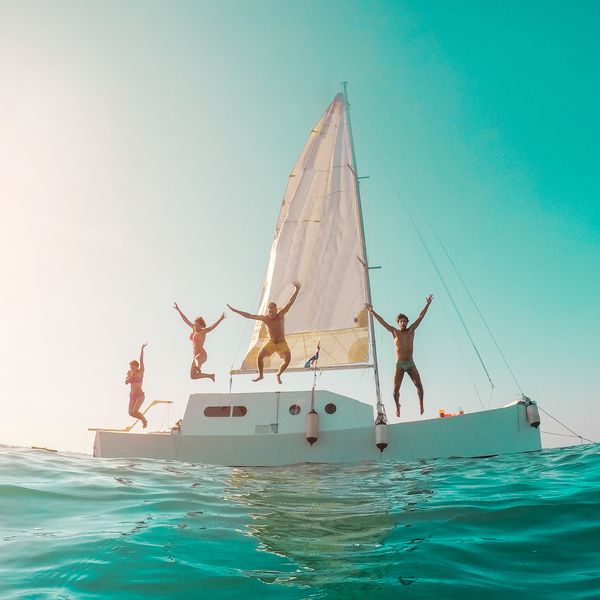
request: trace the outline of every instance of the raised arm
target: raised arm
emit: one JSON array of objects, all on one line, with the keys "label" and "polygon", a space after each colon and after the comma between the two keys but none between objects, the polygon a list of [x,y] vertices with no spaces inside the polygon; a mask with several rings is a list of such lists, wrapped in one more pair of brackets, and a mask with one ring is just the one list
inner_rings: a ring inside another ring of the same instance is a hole
[{"label": "raised arm", "polygon": [[203,333],[207,333],[211,331],[217,327],[226,317],[225,313],[223,313],[220,317],[215,323],[208,327],[204,328],[203,329]]},{"label": "raised arm", "polygon": [[179,308],[177,303],[175,302],[173,306],[173,307],[179,314],[184,322],[189,326],[193,328],[194,326],[193,324],[185,315]]},{"label": "raised arm", "polygon": [[141,347],[139,363],[140,363],[140,369],[143,373],[144,369],[144,349],[147,345],[147,342],[145,342]]},{"label": "raised arm", "polygon": [[419,316],[415,321],[409,328],[410,329],[416,329],[419,325],[426,314],[431,303],[433,298],[434,297],[430,294],[426,299],[426,304],[419,315]]},{"label": "raised arm", "polygon": [[391,333],[394,331],[394,327],[393,327],[386,322],[378,313],[376,313],[371,304],[365,304],[364,306],[367,311],[371,313],[374,318],[385,328]]},{"label": "raised arm", "polygon": [[287,313],[293,304],[299,292],[300,286],[300,284],[296,281],[292,283],[294,284],[295,289],[287,304],[280,310],[280,314],[284,314]]},{"label": "raised arm", "polygon": [[227,307],[234,312],[246,318],[251,319],[264,321],[264,316],[251,314],[237,309],[228,304],[227,303]]}]

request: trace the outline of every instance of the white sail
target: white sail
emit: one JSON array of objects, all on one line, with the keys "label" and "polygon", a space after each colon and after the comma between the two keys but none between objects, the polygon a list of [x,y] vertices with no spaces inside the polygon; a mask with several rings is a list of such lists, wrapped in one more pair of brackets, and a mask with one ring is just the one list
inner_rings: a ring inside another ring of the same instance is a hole
[{"label": "white sail", "polygon": [[[311,132],[299,159],[290,174],[277,223],[258,314],[265,314],[268,302],[274,301],[280,308],[288,301],[294,289],[291,282],[300,281],[301,290],[294,304],[285,317],[285,336],[293,357],[289,368],[302,368],[320,341],[319,368],[340,368],[367,365],[369,361],[369,324],[364,305],[367,300],[367,290],[364,247],[348,123],[342,94],[338,94]],[[256,371],[256,355],[269,338],[265,326],[257,320],[248,351],[238,372]],[[281,360],[276,355],[265,361],[265,370],[277,367]]]}]

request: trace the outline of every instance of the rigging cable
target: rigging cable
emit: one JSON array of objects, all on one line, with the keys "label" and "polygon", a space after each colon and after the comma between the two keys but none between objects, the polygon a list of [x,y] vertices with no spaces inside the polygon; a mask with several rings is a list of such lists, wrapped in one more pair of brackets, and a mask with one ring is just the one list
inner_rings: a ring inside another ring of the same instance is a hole
[{"label": "rigging cable", "polygon": [[[584,440],[591,443],[597,443],[593,441],[578,434],[545,410],[538,404],[538,409],[548,416],[552,419],[571,433],[575,437],[579,438],[580,440]],[[562,435],[560,434],[554,434],[551,432],[543,432],[548,433],[552,435]]]},{"label": "rigging cable", "polygon": [[[494,384],[474,341],[471,336],[458,307],[417,225],[408,207],[389,174],[379,154],[371,143],[371,149],[387,179],[392,189],[405,211],[442,284],[446,291],[471,343],[491,386],[491,390],[489,403],[491,406],[491,400],[494,388]],[[422,213],[458,277],[486,328],[506,366],[515,383],[523,395],[521,388],[512,369],[474,299],[436,231],[422,209]],[[570,432],[573,436],[591,443],[596,442],[578,434],[538,405],[539,410]],[[362,128],[366,133],[370,143],[370,133],[368,128]],[[552,435],[566,435],[550,432],[543,432]]]},{"label": "rigging cable", "polygon": [[400,202],[406,213],[421,243],[450,299],[456,313],[475,352],[490,384],[491,389],[490,400],[491,405],[491,396],[495,387],[488,370],[467,326],[452,294],[441,272],[412,215],[407,205],[388,172],[384,162],[381,159],[378,152],[376,152],[371,144],[371,150],[376,157],[382,170],[387,178],[389,184],[397,198]]},{"label": "rigging cable", "polygon": [[468,296],[474,306],[484,325],[499,353],[502,358],[520,393],[523,395],[522,389],[507,359],[501,349],[486,320],[480,310],[478,305],[467,286],[455,264],[449,254],[446,248],[433,225],[425,213],[421,211],[424,217],[434,234],[437,240],[460,281]]},{"label": "rigging cable", "polygon": [[[457,347],[462,358],[465,369],[474,388],[475,396],[478,400],[483,410],[486,410],[478,388],[470,368],[462,345],[459,339],[448,313],[447,304],[442,301],[442,305],[450,331]],[[436,293],[439,288],[436,287]]]},{"label": "rigging cable", "polygon": [[[412,215],[397,189],[392,182],[390,182],[397,197],[400,201],[409,219],[435,270],[441,282],[445,289],[447,294],[464,329],[470,341],[490,384],[492,391],[495,387],[487,368],[466,324],[453,296],[436,262],[431,253],[429,248],[415,222]],[[491,403],[491,395],[490,400]]]}]

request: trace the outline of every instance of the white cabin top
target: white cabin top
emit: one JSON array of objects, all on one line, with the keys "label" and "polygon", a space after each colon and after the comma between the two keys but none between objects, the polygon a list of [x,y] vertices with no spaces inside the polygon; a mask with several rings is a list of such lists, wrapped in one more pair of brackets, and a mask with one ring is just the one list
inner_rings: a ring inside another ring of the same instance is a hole
[{"label": "white cabin top", "polygon": [[[299,433],[304,431],[306,417],[311,409],[311,391],[306,391],[270,392],[218,394],[191,394],[188,402],[181,427],[181,435],[244,435],[278,433]],[[372,406],[351,398],[327,391],[321,390],[315,392],[315,409],[320,418],[320,430],[327,431],[349,429],[364,427],[374,419]]]}]

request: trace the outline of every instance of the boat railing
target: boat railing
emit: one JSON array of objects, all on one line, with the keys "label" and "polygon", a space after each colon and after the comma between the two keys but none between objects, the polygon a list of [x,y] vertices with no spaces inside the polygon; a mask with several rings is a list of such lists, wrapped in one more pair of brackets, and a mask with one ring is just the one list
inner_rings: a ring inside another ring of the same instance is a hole
[{"label": "boat railing", "polygon": [[[88,431],[93,431],[116,432],[128,432],[140,421],[137,418],[132,424],[124,428],[88,428]],[[146,415],[149,410],[155,406],[161,404],[166,404],[168,405],[173,404],[173,401],[165,400],[154,400],[142,411],[142,415]]]}]

